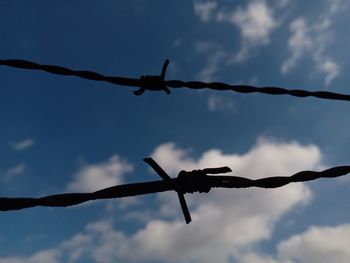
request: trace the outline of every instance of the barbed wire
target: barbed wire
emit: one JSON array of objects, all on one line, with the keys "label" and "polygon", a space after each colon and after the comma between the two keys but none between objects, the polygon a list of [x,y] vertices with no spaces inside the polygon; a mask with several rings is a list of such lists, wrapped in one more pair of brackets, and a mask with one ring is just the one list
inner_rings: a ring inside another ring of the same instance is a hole
[{"label": "barbed wire", "polygon": [[0,59],[0,65],[17,68],[46,71],[53,74],[69,76],[74,76],[90,80],[107,82],[121,86],[136,87],[140,88],[133,93],[136,95],[140,95],[147,91],[165,91],[168,95],[172,92],[170,89],[183,88],[195,89],[195,90],[208,88],[214,90],[223,91],[227,90],[242,93],[260,93],[272,95],[288,95],[298,97],[313,97],[321,99],[350,101],[350,95],[324,91],[312,91],[297,89],[288,89],[280,87],[267,86],[259,87],[248,85],[233,85],[221,82],[184,81],[180,80],[165,80],[165,74],[170,60],[166,60],[164,64],[160,75],[151,75],[141,76],[139,79],[116,76],[106,76],[92,71],[78,70],[74,70],[59,66],[53,65],[45,65],[25,60],[15,59]]},{"label": "barbed wire", "polygon": [[330,168],[319,172],[315,171],[302,171],[290,176],[283,176],[269,177],[258,179],[251,179],[237,176],[215,175],[219,174],[231,172],[230,167],[208,168],[200,170],[186,171],[180,171],[176,178],[172,178],[151,158],[145,158],[144,161],[153,168],[153,169],[163,180],[128,184],[114,186],[106,188],[90,193],[71,193],[51,195],[38,198],[32,198],[0,197],[0,211],[6,211],[22,209],[39,206],[54,207],[65,207],[80,204],[88,201],[117,198],[169,191],[175,191],[177,192],[186,223],[191,223],[191,217],[184,196],[187,193],[195,193],[193,192],[208,193],[213,188],[247,188],[251,187],[268,188],[277,188],[295,182],[304,182],[321,178],[333,178],[342,176],[350,173],[350,166],[339,166]]}]

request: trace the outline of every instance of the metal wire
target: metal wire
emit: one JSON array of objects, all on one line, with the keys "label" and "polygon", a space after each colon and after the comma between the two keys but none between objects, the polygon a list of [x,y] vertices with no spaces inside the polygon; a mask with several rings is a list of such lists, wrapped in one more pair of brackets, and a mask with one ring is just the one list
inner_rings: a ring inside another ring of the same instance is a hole
[{"label": "metal wire", "polygon": [[[320,178],[332,178],[342,176],[350,172],[350,166],[340,166],[331,168],[320,172],[312,171],[302,171],[288,177],[287,176],[269,177],[255,180],[247,178],[234,176],[210,176],[207,174],[213,174],[226,173],[231,171],[229,167],[212,168],[190,171],[192,172],[181,171],[177,178],[170,178],[168,174],[151,158],[145,158],[144,161],[151,166],[162,179],[161,181],[157,181],[120,185],[107,188],[91,193],[72,193],[51,195],[38,198],[22,198],[0,197],[0,211],[4,211],[15,210],[39,206],[62,207],[71,206],[94,200],[116,198],[154,193],[172,190],[177,192],[179,200],[186,223],[191,222],[191,217],[184,196],[187,193],[201,192],[208,193],[212,187],[219,188],[246,188],[250,187],[271,188],[277,188],[293,182],[303,182],[313,180]],[[234,85],[218,82],[211,82],[172,80],[165,80],[165,74],[170,60],[165,61],[160,75],[152,76],[142,76],[138,79],[114,76],[105,76],[96,72],[75,70],[53,65],[44,65],[35,63],[30,61],[14,59],[0,60],[0,65],[33,70],[39,70],[55,74],[69,76],[75,76],[86,79],[98,81],[103,81],[122,86],[139,87],[133,94],[140,95],[147,91],[164,91],[168,94],[172,93],[169,88],[179,88],[202,89],[207,88],[215,90],[229,90],[241,93],[261,93],[273,95],[289,95],[299,97],[314,97],[324,99],[350,101],[350,95],[320,91],[292,90],[276,87],[257,87],[246,85]]]},{"label": "metal wire", "polygon": [[165,80],[166,70],[170,60],[166,60],[164,64],[160,75],[152,76],[141,76],[139,79],[115,76],[106,76],[95,72],[89,71],[74,70],[63,67],[52,65],[47,65],[39,64],[29,61],[17,59],[0,59],[0,65],[18,68],[45,71],[53,74],[69,76],[74,76],[90,80],[107,82],[121,86],[140,87],[139,90],[134,91],[135,96],[143,94],[146,90],[151,91],[164,91],[168,94],[170,94],[170,88],[174,89],[178,88],[203,89],[207,88],[209,89],[222,91],[227,90],[242,93],[260,93],[272,95],[289,95],[297,97],[315,97],[321,99],[350,101],[350,95],[323,91],[312,91],[296,89],[288,89],[280,87],[267,86],[263,87],[257,87],[249,85],[235,85],[219,82],[186,81],[178,80]]},{"label": "metal wire", "polygon": [[[38,198],[22,198],[0,197],[0,211],[4,211],[15,210],[39,206],[56,207],[64,207],[71,206],[94,200],[118,198],[168,191],[175,191],[182,196],[187,193],[202,192],[207,193],[212,188],[246,188],[250,187],[269,188],[278,188],[293,182],[304,182],[321,178],[333,178],[342,176],[350,173],[350,166],[338,166],[320,172],[314,171],[302,171],[290,176],[269,177],[255,180],[247,178],[234,176],[208,175],[209,174],[227,173],[231,171],[229,167],[211,168],[201,170],[185,171],[181,171],[177,178],[170,178],[160,166],[152,158],[145,158],[144,161],[148,163],[164,180],[121,185],[110,187],[91,193],[72,193],[51,195]],[[188,223],[192,220],[188,211],[184,211],[183,203],[181,204],[186,222]]]}]

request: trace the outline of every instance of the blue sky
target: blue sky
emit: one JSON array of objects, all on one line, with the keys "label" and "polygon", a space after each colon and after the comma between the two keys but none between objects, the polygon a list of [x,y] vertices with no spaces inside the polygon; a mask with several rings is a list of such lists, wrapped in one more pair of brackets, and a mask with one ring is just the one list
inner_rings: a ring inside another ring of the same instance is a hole
[{"label": "blue sky", "polygon": [[[255,178],[278,175],[287,175],[306,169],[321,170],[327,167],[349,164],[350,125],[348,119],[349,103],[308,98],[300,99],[287,96],[249,95],[228,92],[176,90],[170,95],[149,92],[136,98],[132,89],[70,77],[64,77],[38,72],[0,67],[0,118],[1,122],[0,145],[0,189],[3,196],[35,196],[74,191],[91,191],[118,184],[159,179],[141,159],[152,155],[174,178],[179,171],[227,165],[233,170],[233,175]],[[349,93],[349,64],[346,58],[349,41],[348,14],[350,2],[345,0],[305,1],[276,0],[224,1],[205,0],[185,1],[42,1],[15,1],[0,1],[0,59],[16,58],[115,75],[133,77],[158,74],[165,59],[171,59],[166,79],[213,81]],[[186,196],[194,219],[188,226],[184,222],[175,193],[163,193],[134,198],[93,202],[70,208],[38,208],[1,213],[0,250],[0,263],[69,262],[216,262],[220,263],[235,262],[283,263],[306,262],[350,262],[348,246],[350,242],[349,178],[288,185],[280,189],[213,190],[207,195],[196,194]]]}]

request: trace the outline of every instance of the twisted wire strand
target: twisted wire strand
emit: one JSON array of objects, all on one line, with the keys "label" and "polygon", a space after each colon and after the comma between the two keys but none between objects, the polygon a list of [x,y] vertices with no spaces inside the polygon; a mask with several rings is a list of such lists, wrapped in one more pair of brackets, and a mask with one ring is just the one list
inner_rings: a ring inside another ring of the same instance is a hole
[{"label": "twisted wire strand", "polygon": [[141,76],[140,79],[115,76],[107,76],[91,71],[74,70],[59,66],[39,64],[29,61],[17,59],[0,59],[0,65],[18,68],[44,71],[49,73],[68,76],[74,76],[90,80],[107,82],[121,86],[138,87],[141,88],[133,93],[136,95],[142,95],[146,90],[153,91],[164,91],[168,94],[170,94],[170,88],[184,88],[195,89],[195,90],[208,88],[214,90],[223,91],[227,90],[242,93],[260,93],[272,95],[288,95],[298,97],[313,97],[321,99],[350,101],[350,95],[324,91],[312,91],[297,89],[288,89],[280,87],[267,86],[263,87],[257,87],[249,85],[235,85],[219,82],[186,81],[178,80],[165,80],[165,75],[169,60],[165,61],[161,74],[158,76]]},{"label": "twisted wire strand", "polygon": [[286,185],[291,183],[300,182],[305,182],[322,178],[333,178],[342,176],[350,173],[350,166],[336,166],[323,171],[301,171],[291,176],[283,176],[269,177],[258,179],[251,179],[242,177],[230,176],[212,176],[208,178],[210,183],[211,187],[222,188],[246,188],[250,187],[269,188],[278,188]]},{"label": "twisted wire strand", "polygon": [[141,81],[138,79],[128,78],[113,76],[106,76],[92,71],[78,70],[74,70],[60,66],[39,64],[31,61],[16,59],[8,59],[4,60],[0,59],[0,65],[12,67],[17,68],[35,70],[39,70],[58,75],[70,76],[74,76],[90,80],[107,82],[118,85],[123,86],[129,86],[136,87],[141,85]]},{"label": "twisted wire strand", "polygon": [[[51,195],[38,198],[22,198],[0,197],[0,211],[4,211],[15,210],[39,206],[56,207],[65,207],[80,204],[88,201],[105,199],[120,198],[129,196],[133,196],[175,190],[172,182],[164,180],[155,181],[120,185],[102,189],[98,191],[90,193],[72,193]],[[269,188],[278,188],[293,182],[304,182],[321,178],[333,178],[342,176],[350,173],[350,166],[338,166],[320,172],[314,171],[302,171],[290,176],[280,177],[269,177],[255,180],[247,178],[234,176],[209,176],[205,174],[201,177],[196,177],[197,182],[194,180],[179,180],[179,178],[170,179],[182,188],[187,193],[192,193],[200,190],[196,184],[203,185],[203,180],[212,187],[217,188],[246,188],[250,187]],[[192,172],[186,172],[190,178]],[[190,181],[191,185],[183,185]],[[194,171],[198,173],[199,170]]]}]

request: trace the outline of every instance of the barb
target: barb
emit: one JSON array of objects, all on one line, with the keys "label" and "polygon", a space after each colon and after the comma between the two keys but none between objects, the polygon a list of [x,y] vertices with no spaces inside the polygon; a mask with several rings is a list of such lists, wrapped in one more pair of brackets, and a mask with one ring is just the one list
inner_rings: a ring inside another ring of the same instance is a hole
[{"label": "barb", "polygon": [[[18,198],[0,197],[0,211],[4,211],[15,210],[39,206],[60,207],[64,207],[71,206],[94,200],[118,198],[168,191],[175,191],[182,196],[187,193],[202,192],[207,193],[213,188],[246,188],[250,187],[271,188],[277,188],[293,182],[302,182],[324,178],[335,178],[350,173],[350,166],[338,166],[320,172],[314,171],[302,171],[290,176],[269,177],[255,180],[242,177],[217,175],[211,176],[207,174],[227,173],[231,171],[229,167],[209,168],[201,170],[185,171],[180,171],[178,178],[170,178],[162,168],[151,158],[145,158],[144,161],[150,165],[164,180],[114,186],[90,193],[72,193],[52,195],[39,198]],[[187,209],[188,215],[184,214],[187,224],[192,219]]]},{"label": "barb", "polygon": [[162,68],[161,75],[159,76],[141,76],[140,80],[142,81],[141,86],[139,90],[135,91],[134,90],[134,94],[138,96],[143,94],[146,90],[153,90],[151,91],[164,90],[168,95],[171,93],[170,89],[166,86],[165,81],[165,76],[167,68],[169,64],[169,60],[167,59],[164,63]]},{"label": "barb", "polygon": [[209,89],[223,91],[227,90],[239,93],[260,93],[272,95],[288,95],[298,97],[313,97],[321,99],[350,101],[350,95],[323,91],[311,91],[296,89],[288,89],[280,87],[267,86],[263,87],[258,87],[247,85],[233,85],[220,82],[183,81],[181,80],[165,80],[165,75],[169,62],[167,59],[163,65],[162,71],[160,76],[141,76],[139,79],[115,76],[105,76],[96,72],[75,70],[53,65],[48,65],[38,64],[30,61],[15,59],[10,59],[4,60],[0,59],[0,65],[18,68],[45,71],[53,74],[69,76],[74,76],[90,80],[107,82],[121,86],[138,87],[141,88],[133,93],[136,95],[142,95],[146,90],[153,91],[164,91],[168,94],[170,94],[170,88],[176,89],[177,88],[203,89],[207,88]]},{"label": "barb", "polygon": [[167,173],[151,158],[144,158],[144,161],[151,166],[164,181],[169,183],[177,193],[180,204],[185,220],[187,224],[191,222],[191,218],[189,210],[186,201],[184,197],[185,191],[177,182],[173,181]]}]

